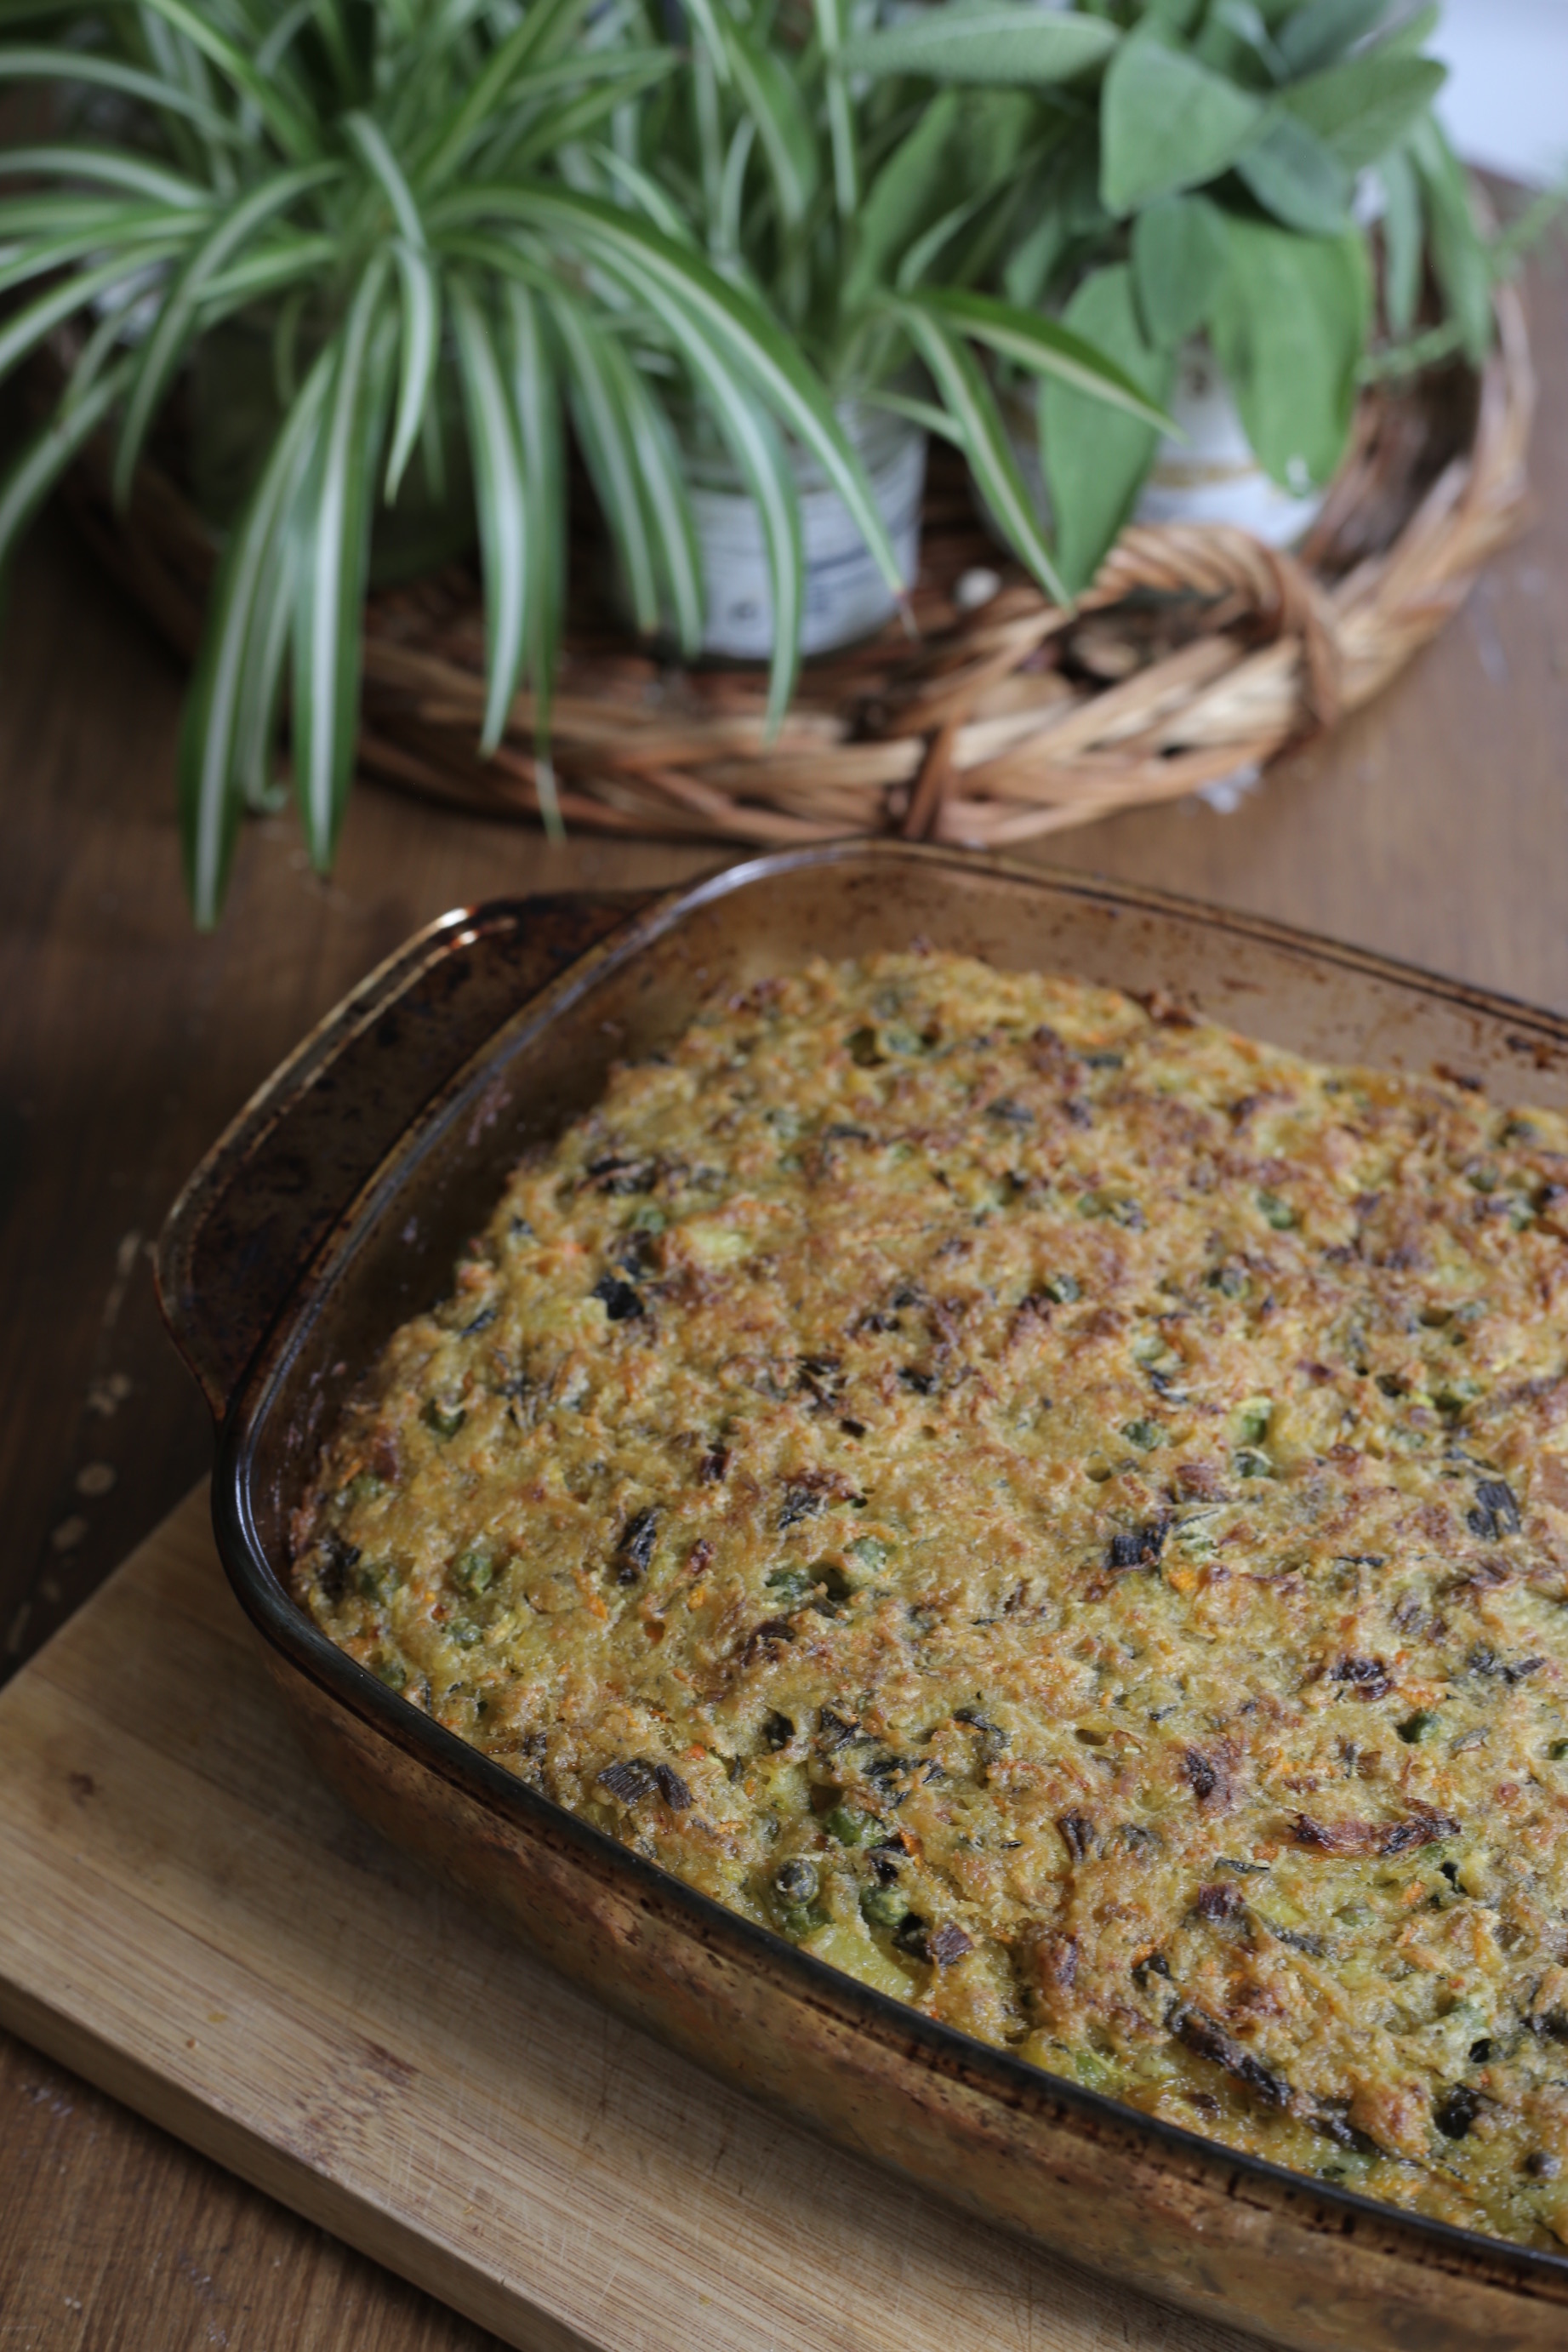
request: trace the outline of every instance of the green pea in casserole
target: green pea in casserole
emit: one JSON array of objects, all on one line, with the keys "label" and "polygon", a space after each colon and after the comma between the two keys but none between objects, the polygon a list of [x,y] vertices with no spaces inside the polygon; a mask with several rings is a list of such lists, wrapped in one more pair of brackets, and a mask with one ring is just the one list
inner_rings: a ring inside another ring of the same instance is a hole
[{"label": "green pea in casserole", "polygon": [[727,1905],[931,2016],[1220,2141],[1429,2214],[1542,2247],[1568,2239],[1568,1118],[1497,1109],[1464,1083],[1326,1067],[1108,991],[931,953],[812,967],[713,1006],[669,1053],[616,1073],[599,1108],[517,1169],[442,1305],[397,1332],[326,1450],[296,1531],[297,1591],[325,1631],[395,1690],[535,1787]]}]

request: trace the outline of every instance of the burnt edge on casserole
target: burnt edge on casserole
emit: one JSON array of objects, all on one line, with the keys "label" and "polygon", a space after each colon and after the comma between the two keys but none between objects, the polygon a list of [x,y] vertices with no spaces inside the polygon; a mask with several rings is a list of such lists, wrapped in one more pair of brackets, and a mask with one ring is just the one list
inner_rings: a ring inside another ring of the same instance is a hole
[{"label": "burnt edge on casserole", "polygon": [[1552,2247],[1568,2229],[1567,1866],[1552,1858],[1564,1799],[1568,1421],[1561,1295],[1568,1125],[1558,1114],[1498,1112],[1468,1087],[1315,1066],[1112,992],[931,955],[813,969],[713,1008],[667,1055],[616,1076],[600,1109],[519,1171],[440,1308],[398,1333],[329,1448],[297,1531],[297,1589],[319,1624],[396,1690],[529,1782],[720,1901],[936,2019],[1226,2144],[1458,2224]]}]

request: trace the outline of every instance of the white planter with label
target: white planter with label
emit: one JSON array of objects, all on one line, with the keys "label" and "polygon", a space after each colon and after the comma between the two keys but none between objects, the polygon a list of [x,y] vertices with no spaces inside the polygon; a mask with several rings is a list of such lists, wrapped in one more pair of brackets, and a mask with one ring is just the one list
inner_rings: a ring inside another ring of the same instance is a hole
[{"label": "white planter with label", "polygon": [[[1150,524],[1189,523],[1232,525],[1273,546],[1289,547],[1304,535],[1322,506],[1327,489],[1284,488],[1270,478],[1251,450],[1237,407],[1207,341],[1197,337],[1181,350],[1167,411],[1186,437],[1161,439],[1131,520]],[[1051,510],[1040,463],[1035,412],[1031,401],[1004,394],[1002,404],[1009,439],[1036,510],[1049,530]]]},{"label": "white planter with label", "polygon": [[[742,659],[766,660],[773,647],[772,596],[760,514],[751,498],[725,469],[693,460],[691,497],[706,588],[705,652]],[[827,652],[878,630],[895,610],[895,599],[839,493],[803,452],[795,460],[805,564],[801,649],[806,656]],[[839,416],[861,458],[903,574],[912,583],[917,568],[926,451],[925,435],[898,417],[846,405]]]},{"label": "white planter with label", "polygon": [[1276,548],[1291,545],[1305,533],[1321,510],[1327,490],[1312,488],[1304,473],[1298,488],[1284,488],[1267,474],[1251,450],[1237,407],[1207,341],[1197,338],[1182,349],[1167,411],[1186,438],[1163,438],[1134,511],[1138,522],[1223,524],[1238,527]]}]

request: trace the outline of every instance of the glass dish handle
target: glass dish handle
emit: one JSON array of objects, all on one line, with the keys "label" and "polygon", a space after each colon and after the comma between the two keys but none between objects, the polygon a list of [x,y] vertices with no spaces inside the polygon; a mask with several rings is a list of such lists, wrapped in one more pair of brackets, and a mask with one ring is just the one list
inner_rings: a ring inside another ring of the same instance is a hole
[{"label": "glass dish handle", "polygon": [[220,1423],[237,1383],[282,1307],[335,1223],[419,1111],[503,1022],[569,965],[648,902],[649,893],[543,893],[457,910],[429,925],[368,976],[309,1034],[250,1100],[191,1176],[165,1221],[156,1252],[156,1282],[163,1318]]}]

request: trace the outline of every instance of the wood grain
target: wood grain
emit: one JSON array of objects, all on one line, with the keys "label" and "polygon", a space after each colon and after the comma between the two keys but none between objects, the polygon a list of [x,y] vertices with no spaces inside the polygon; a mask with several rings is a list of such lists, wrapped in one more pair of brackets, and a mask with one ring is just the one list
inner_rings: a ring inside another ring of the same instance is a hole
[{"label": "wood grain", "polygon": [[552,1976],[355,1822],[298,1751],[251,1635],[222,1580],[200,1487],[0,1697],[0,2016],[197,2147],[458,2306],[511,2343],[549,2352],[984,2352],[1012,2342],[1038,2352],[1092,2352],[1108,2337],[1134,2352],[1239,2352],[1239,2339],[1041,2257],[754,2109]]},{"label": "wood grain", "polygon": [[[44,524],[19,566],[0,650],[0,1480],[8,1538],[0,1560],[0,1671],[30,1654],[192,1484],[211,1446],[204,1410],[157,1325],[143,1249],[180,1181],[221,1126],[305,1028],[417,923],[461,900],[522,887],[659,885],[706,864],[705,854],[655,844],[570,843],[554,851],[528,831],[454,818],[379,791],[357,796],[334,881],[313,879],[290,817],[248,827],[229,912],[212,939],[193,936],[180,897],[172,815],[172,757],[181,680],[173,664],[58,523]],[[1531,324],[1543,394],[1532,463],[1541,521],[1489,571],[1466,613],[1385,697],[1332,738],[1276,768],[1232,815],[1188,805],[1130,815],[1061,839],[1053,858],[1268,913],[1568,1010],[1568,835],[1563,793],[1568,731],[1568,243],[1560,237],[1531,271]],[[483,2339],[144,2125],[0,2037],[0,2352],[178,2352],[222,2339],[264,2347],[466,2347]],[[204,2299],[177,2267],[182,2244],[221,2303]]]},{"label": "wood grain", "polygon": [[294,2347],[352,2347],[352,2352],[495,2352],[497,2339],[148,2124],[25,2044],[5,2036],[0,2045],[0,2145],[5,2148],[5,2189],[0,2202],[0,2341],[9,2352],[119,2352],[119,2347],[158,2347],[158,2352],[294,2352]]}]

